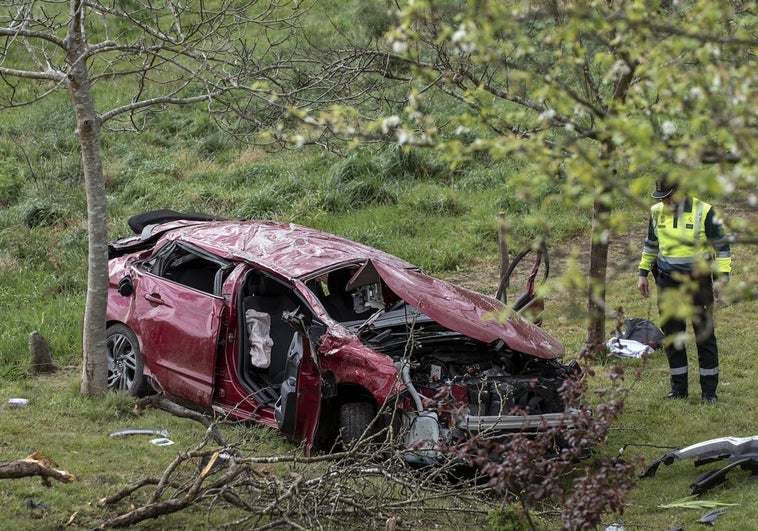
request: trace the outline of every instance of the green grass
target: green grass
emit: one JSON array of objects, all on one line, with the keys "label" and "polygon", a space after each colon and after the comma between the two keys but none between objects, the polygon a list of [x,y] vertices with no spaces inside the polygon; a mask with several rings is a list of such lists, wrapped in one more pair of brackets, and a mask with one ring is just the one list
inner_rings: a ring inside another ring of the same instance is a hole
[{"label": "green grass", "polygon": [[[77,479],[68,485],[54,481],[52,487],[45,487],[38,477],[0,481],[0,513],[6,526],[16,529],[59,528],[71,520],[73,529],[93,529],[109,517],[129,509],[127,504],[99,507],[98,500],[144,477],[159,477],[178,453],[195,447],[202,439],[206,428],[198,423],[154,410],[134,414],[132,400],[122,395],[112,394],[103,399],[86,398],[78,394],[78,370],[67,370],[56,374],[0,386],[0,409],[2,413],[2,444],[0,448],[0,460],[17,460],[37,451],[57,462],[57,468],[70,472]],[[149,443],[152,437],[144,435],[109,437],[110,432],[123,428],[166,429],[175,445],[159,446]],[[161,527],[184,527],[192,519],[202,523],[207,515],[191,509],[188,514],[169,516],[161,520]],[[281,446],[274,433],[264,428],[254,428],[261,449]],[[16,407],[6,404],[11,397],[24,397],[30,400],[28,407]],[[29,508],[29,501],[47,505],[44,509]],[[216,525],[221,525],[233,517],[227,513]],[[144,496],[136,496],[144,502]]]},{"label": "green grass", "polygon": [[[563,175],[540,173],[528,160],[477,155],[454,169],[443,163],[443,153],[398,149],[352,149],[341,157],[311,150],[268,152],[222,136],[204,112],[190,109],[148,113],[146,130],[139,135],[104,131],[103,146],[111,237],[128,235],[127,217],[140,211],[162,208],[206,212],[228,217],[273,218],[327,230],[396,254],[434,273],[490,294],[497,288],[497,216],[502,210],[508,217],[511,250],[516,252],[545,236],[551,249],[552,280],[546,287],[545,328],[566,345],[569,359],[577,357],[584,343],[586,306],[584,285],[591,214],[590,195],[578,195]],[[143,476],[160,474],[177,453],[195,446],[205,431],[199,424],[154,410],[134,415],[131,400],[116,394],[98,400],[78,396],[82,317],[86,283],[86,203],[73,115],[68,95],[61,93],[27,108],[3,111],[0,140],[0,449],[0,460],[18,459],[38,450],[78,477],[74,483],[46,488],[35,478],[0,481],[0,520],[11,529],[61,528],[73,517],[71,528],[92,528],[125,506],[100,508],[96,500]],[[755,387],[754,325],[758,302],[747,300],[720,306],[716,315],[721,354],[720,404],[706,407],[697,402],[696,356],[690,347],[691,398],[683,402],[664,402],[668,378],[665,356],[658,351],[647,361],[598,359],[592,365],[591,389],[604,389],[613,364],[623,367],[628,391],[624,414],[599,453],[649,461],[672,449],[714,437],[754,435],[758,393]],[[621,307],[627,317],[658,318],[654,301],[642,300],[635,291],[636,269],[647,217],[647,210],[617,200],[613,224],[622,228],[613,235],[608,283],[608,332],[613,328],[612,312]],[[689,483],[702,472],[687,461],[660,467],[657,477],[640,481],[622,518],[627,529],[666,529],[679,525],[689,527],[708,510],[658,508],[689,495]],[[382,7],[331,1],[316,4],[311,42],[332,43],[335,33],[321,10],[350,13],[333,21],[351,39],[379,38],[392,16]],[[758,529],[757,485],[742,470],[733,470],[725,483],[701,498],[739,505],[727,509],[716,524],[728,529]],[[28,334],[36,329],[49,340],[55,360],[65,369],[53,376],[28,376]],[[146,528],[215,528],[240,515],[194,510],[146,524]],[[232,431],[248,441],[247,450],[258,455],[298,452],[266,428]],[[758,282],[755,248],[735,245],[734,292],[742,282],[751,291]],[[120,427],[166,427],[176,445],[157,448],[141,437],[110,439],[109,432]],[[648,203],[649,181],[628,183],[642,203]],[[124,87],[110,87],[103,99],[128,99],[132,94]],[[30,398],[28,407],[16,408],[6,404],[11,397]],[[29,501],[47,503],[49,510],[29,509]],[[430,99],[428,106],[451,106],[449,102]]]},{"label": "green grass", "polygon": [[[758,310],[758,301],[743,301],[720,304],[715,311],[720,354],[719,404],[700,405],[696,355],[694,345],[688,347],[689,362],[690,398],[684,401],[667,401],[662,398],[668,391],[668,366],[664,354],[658,350],[645,362],[635,359],[618,360],[606,359],[597,360],[592,367],[598,374],[592,381],[592,388],[602,388],[608,385],[607,375],[614,364],[624,368],[625,384],[629,389],[623,417],[614,426],[603,453],[622,456],[631,461],[643,460],[648,463],[674,448],[681,448],[709,439],[728,436],[743,437],[756,435],[755,418],[758,401],[754,375],[758,369],[758,360],[754,355],[754,316]],[[695,469],[693,460],[682,460],[669,466],[661,465],[655,477],[640,480],[639,487],[633,492],[623,519],[626,528],[666,529],[681,525],[687,528],[711,509],[663,509],[658,506],[671,503],[690,495],[689,485],[703,472],[726,466],[726,460]],[[658,316],[654,298],[645,301],[636,291],[637,252],[631,255],[622,237],[612,247],[612,262],[607,290],[609,308],[622,308],[626,317],[642,317],[656,321]],[[716,524],[726,529],[758,529],[758,485],[749,479],[749,473],[738,468],[730,472],[725,483],[700,496],[700,500],[738,504],[727,508]],[[583,344],[583,323],[569,316],[583,315],[585,304],[581,297],[583,290],[556,286],[548,303],[545,327],[566,342],[570,353],[576,354]],[[742,282],[753,286],[758,279],[754,265],[756,254],[754,247],[739,245],[733,248],[735,263],[731,295],[736,296]],[[630,236],[644,235],[644,223],[631,228]],[[609,316],[608,331],[615,327],[615,321]]]},{"label": "green grass", "polygon": [[[106,152],[111,235],[127,235],[126,217],[140,210],[159,208],[210,212],[231,217],[271,217],[321,228],[394,253],[434,273],[491,294],[497,287],[497,213],[508,213],[511,250],[516,252],[547,233],[551,254],[552,280],[547,287],[546,329],[566,344],[569,359],[578,355],[585,336],[586,295],[583,288],[589,221],[588,207],[558,200],[540,202],[550,192],[561,192],[562,182],[534,175],[528,164],[478,164],[473,162],[453,173],[435,166],[426,153],[413,158],[396,151],[361,152],[346,160],[310,151],[274,154],[232,148],[223,162],[205,159],[195,149],[143,147],[135,138],[125,136]],[[0,407],[1,459],[12,460],[39,449],[80,478],[76,483],[45,489],[35,478],[0,482],[0,518],[19,528],[62,525],[76,511],[75,526],[93,527],[114,509],[96,507],[95,500],[143,474],[158,474],[180,449],[187,449],[202,435],[199,427],[157,411],[138,417],[132,416],[128,399],[113,396],[99,402],[77,396],[81,342],[81,320],[86,282],[86,223],[81,182],[25,179],[0,214],[0,309]],[[694,353],[690,352],[693,398],[684,403],[665,403],[661,398],[667,391],[667,367],[663,354],[657,353],[645,364],[636,360],[621,360],[630,389],[623,418],[614,428],[603,453],[614,455],[623,447],[625,459],[652,459],[674,446],[683,447],[711,437],[752,435],[756,398],[752,319],[758,310],[753,300],[722,306],[717,312],[722,361],[721,403],[707,408],[698,404]],[[661,468],[656,478],[642,481],[633,494],[624,517],[626,525],[659,529],[693,522],[706,511],[657,508],[689,494],[688,484],[701,472],[688,461]],[[647,214],[633,206],[616,205],[616,217],[625,221],[626,230],[613,235],[607,293],[609,310],[623,307],[624,315],[657,319],[655,302],[641,300],[635,290],[637,260]],[[748,481],[744,471],[735,470],[727,482],[702,498],[740,504],[719,517],[725,526],[749,529],[756,520],[755,484]],[[28,333],[36,329],[49,339],[57,363],[73,367],[53,378],[28,378]],[[178,444],[167,448],[152,447],[143,440],[114,441],[106,437],[109,430],[131,425],[169,427]],[[752,287],[758,280],[753,247],[735,246],[734,290],[741,281]],[[611,360],[597,360],[592,388],[603,388]],[[15,395],[33,398],[29,408],[13,409],[4,402]],[[274,453],[294,450],[274,435],[266,448]],[[51,504],[51,510],[40,514],[26,508],[28,499]],[[180,526],[182,516],[161,519],[160,527]],[[204,513],[182,517],[204,522]],[[50,218],[30,216],[33,212],[50,213]]]},{"label": "green grass", "polygon": [[[2,432],[0,461],[18,460],[36,452],[52,460],[55,468],[69,472],[76,477],[72,483],[53,482],[48,488],[36,476],[0,481],[0,517],[9,529],[94,529],[109,519],[146,503],[155,487],[149,486],[114,504],[101,505],[100,500],[117,493],[143,478],[159,478],[178,456],[197,449],[207,430],[201,424],[156,410],[134,411],[133,400],[119,394],[111,394],[101,399],[82,397],[77,391],[77,371],[66,370],[56,374],[2,385],[0,389],[0,408]],[[246,513],[218,501],[195,506],[139,524],[140,529],[186,529],[249,528],[251,523],[244,520]],[[221,436],[245,457],[280,456],[284,459],[302,455],[301,450],[287,443],[273,430],[255,425],[219,425]],[[328,472],[329,463],[285,463],[257,464],[251,474],[256,485],[264,485],[278,476],[285,487],[297,477],[317,477]],[[160,446],[150,443],[156,435],[109,436],[112,432],[124,428],[166,430],[173,445]],[[173,480],[190,481],[200,468],[200,458],[187,459],[172,475]],[[454,527],[461,525],[463,516],[447,515],[441,510],[426,510],[424,517],[426,522],[459,522]],[[262,507],[272,502],[271,494],[262,488],[253,492],[247,502]],[[459,507],[464,503],[464,511],[473,507],[469,500],[431,500],[432,507]],[[387,482],[369,476],[360,488],[387,490]],[[19,407],[8,404],[9,398],[29,398],[28,405]],[[176,487],[170,486],[162,499],[173,496]],[[394,494],[403,504],[404,496],[400,490]],[[486,514],[477,515],[481,525],[486,521]],[[204,449],[209,452],[217,448],[212,442]],[[258,520],[258,526],[268,523],[266,517]],[[238,493],[245,493],[237,484]],[[283,488],[275,495],[284,495]]]},{"label": "green grass", "polygon": [[[12,366],[0,383],[0,406],[1,460],[13,460],[38,450],[78,477],[75,483],[44,488],[36,478],[0,481],[0,518],[19,529],[62,526],[75,512],[73,528],[91,528],[125,506],[102,508],[95,503],[100,497],[114,492],[140,477],[160,474],[178,452],[191,448],[202,437],[204,429],[198,424],[155,410],[135,416],[130,399],[115,394],[100,400],[78,396],[77,388],[79,373],[77,366],[78,328],[56,329],[64,323],[80,321],[81,297],[69,295],[54,295],[61,280],[39,276],[27,280],[46,287],[33,293],[46,294],[48,303],[42,305],[35,294],[24,299],[18,293],[21,282],[4,293],[3,301],[15,293],[14,306],[39,315],[37,327],[52,339],[55,359],[75,366],[52,376],[29,378],[25,374],[26,336],[22,319],[11,317],[10,329],[2,337],[3,354],[8,357],[3,367]],[[596,374],[590,381],[593,390],[608,386],[607,376],[613,363],[625,370],[625,385],[629,387],[624,416],[615,424],[604,448],[597,449],[601,455],[619,455],[634,462],[647,463],[671,449],[722,436],[753,436],[757,399],[753,376],[758,368],[752,347],[754,334],[751,316],[758,312],[758,301],[744,301],[720,306],[716,312],[721,355],[720,403],[703,407],[697,399],[696,361],[690,348],[692,397],[684,402],[666,402],[662,398],[668,390],[665,355],[658,351],[647,361],[598,359],[591,367]],[[703,470],[685,461],[661,466],[656,477],[642,480],[631,497],[622,520],[627,528],[667,529],[676,525],[690,526],[709,509],[665,509],[658,506],[676,501],[689,495],[689,485]],[[549,285],[545,328],[566,343],[569,359],[577,356],[584,340],[584,290],[560,279],[568,270],[565,253],[554,247],[553,276]],[[758,485],[750,481],[747,472],[737,469],[728,474],[728,482],[699,497],[703,500],[738,504],[719,517],[718,524],[727,528],[758,529],[758,505],[755,501]],[[656,319],[655,302],[640,299],[635,288],[636,256],[625,258],[628,252],[621,237],[610,249],[615,259],[609,275],[608,294],[609,307],[623,308],[625,315]],[[460,276],[466,284],[494,290],[494,248],[488,248],[483,262],[465,262],[452,276]],[[169,429],[174,446],[156,448],[143,437],[112,439],[107,434],[122,427],[155,427]],[[203,511],[194,509],[185,514],[165,517],[154,523],[162,528],[184,526],[190,521],[212,528],[238,516],[234,511],[218,513],[209,524]],[[257,442],[249,450],[256,455],[286,453],[296,450],[265,428],[251,428]],[[754,284],[758,279],[752,247],[738,246],[734,290],[740,281]],[[401,233],[384,224],[357,236],[389,243]],[[5,404],[10,397],[30,397],[31,405],[20,409]],[[447,234],[439,248],[454,249],[455,234]],[[27,500],[49,504],[47,511],[28,509]],[[641,227],[630,227],[630,239],[635,241]],[[5,305],[3,315],[18,314]],[[615,324],[609,317],[609,331]]]},{"label": "green grass", "polygon": [[[269,217],[321,228],[394,253],[430,271],[491,294],[497,287],[497,214],[507,212],[511,250],[515,253],[545,235],[550,247],[553,280],[547,287],[546,329],[566,344],[569,359],[578,355],[585,336],[586,297],[583,287],[588,250],[589,206],[572,201],[559,176],[541,176],[526,161],[469,162],[454,172],[438,165],[430,152],[411,155],[399,150],[357,151],[346,160],[311,150],[268,154],[256,149],[222,145],[210,138],[203,149],[163,138],[164,146],[145,137],[113,134],[104,142],[111,236],[127,235],[126,217],[141,210],[160,208],[209,212],[230,217]],[[20,528],[61,525],[76,511],[78,526],[93,527],[110,510],[97,507],[93,502],[143,473],[158,474],[179,450],[193,445],[201,434],[197,426],[156,411],[138,419],[129,413],[129,401],[120,397],[96,401],[77,396],[81,342],[81,321],[86,283],[86,210],[81,180],[70,172],[36,172],[36,179],[23,172],[24,165],[7,154],[4,175],[23,175],[1,181],[0,242],[0,390],[2,459],[18,459],[36,449],[49,455],[81,479],[74,484],[44,489],[35,478],[0,482],[0,518]],[[758,310],[753,300],[722,306],[717,312],[722,361],[721,403],[708,409],[697,403],[696,360],[690,352],[693,398],[684,403],[666,404],[660,399],[668,391],[665,356],[657,352],[646,365],[637,360],[621,360],[630,389],[624,416],[611,433],[605,453],[615,455],[623,446],[625,459],[652,459],[666,451],[663,447],[684,446],[713,437],[751,435],[758,394],[754,389],[753,318]],[[635,288],[637,262],[647,214],[633,205],[617,204],[614,217],[625,223],[613,238],[607,291],[609,312],[621,306],[625,315],[657,319],[655,303],[638,298]],[[627,526],[660,529],[693,522],[706,511],[657,508],[689,494],[688,484],[701,472],[688,461],[661,468],[658,477],[642,481],[631,499],[624,518]],[[735,470],[727,482],[703,498],[740,504],[719,517],[724,526],[748,529],[756,522],[755,484],[748,481],[744,471]],[[48,338],[57,363],[73,367],[55,378],[32,379],[27,376],[28,334],[35,329]],[[168,448],[153,448],[141,440],[114,442],[103,435],[113,429],[134,424],[169,426],[178,444]],[[753,287],[758,280],[753,247],[735,246],[734,289],[741,282]],[[603,388],[611,360],[597,360],[592,387]],[[27,499],[49,503],[53,508],[42,516],[25,508]],[[31,396],[31,406],[21,410],[4,405],[13,396]],[[275,436],[272,451],[293,451]],[[169,528],[183,520],[169,516],[158,525]],[[72,167],[70,156],[62,156],[58,168]],[[199,523],[206,515],[192,513]],[[553,192],[558,198],[542,201]]]}]

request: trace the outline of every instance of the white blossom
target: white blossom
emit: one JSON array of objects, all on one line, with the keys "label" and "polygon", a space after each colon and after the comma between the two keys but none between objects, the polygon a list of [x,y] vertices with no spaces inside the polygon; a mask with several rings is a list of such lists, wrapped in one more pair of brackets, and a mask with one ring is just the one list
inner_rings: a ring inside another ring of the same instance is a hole
[{"label": "white blossom", "polygon": [[545,109],[539,116],[540,121],[551,120],[555,117],[556,113],[553,109]]},{"label": "white blossom", "polygon": [[717,179],[722,188],[724,194],[729,195],[735,191],[736,187],[735,180],[726,175],[720,174],[717,177]]},{"label": "white blossom", "polygon": [[612,68],[612,72],[618,76],[628,75],[631,71],[629,66],[626,62],[622,60],[617,60],[614,64]]},{"label": "white blossom", "polygon": [[407,42],[398,40],[396,40],[392,42],[392,48],[394,53],[401,54],[406,52],[408,48],[408,46]]},{"label": "white blossom", "polygon": [[463,25],[460,25],[457,31],[453,34],[451,38],[452,42],[456,43],[464,40],[467,34],[466,26],[462,24]]},{"label": "white blossom", "polygon": [[396,128],[401,122],[401,118],[397,115],[393,115],[382,120],[381,125],[382,132],[386,134],[391,130]]},{"label": "white blossom", "polygon": [[674,122],[667,120],[662,123],[661,128],[663,133],[667,138],[675,134],[677,130],[676,124]]},{"label": "white blossom", "polygon": [[583,106],[579,105],[576,105],[573,110],[573,114],[577,117],[580,118],[584,118],[587,114],[586,110]]},{"label": "white blossom", "polygon": [[690,96],[691,98],[696,100],[702,98],[703,94],[702,88],[698,86],[695,86],[690,89]]},{"label": "white blossom", "polygon": [[396,132],[399,145],[403,145],[411,143],[413,139],[412,133],[407,130],[403,129]]}]

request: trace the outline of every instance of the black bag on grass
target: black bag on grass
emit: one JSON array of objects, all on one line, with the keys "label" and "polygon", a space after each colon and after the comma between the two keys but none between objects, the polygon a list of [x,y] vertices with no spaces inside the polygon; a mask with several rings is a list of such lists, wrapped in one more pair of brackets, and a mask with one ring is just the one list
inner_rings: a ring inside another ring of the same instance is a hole
[{"label": "black bag on grass", "polygon": [[634,340],[651,347],[657,349],[661,347],[665,337],[662,331],[651,321],[641,318],[630,318],[624,320],[625,331],[621,339],[627,339]]}]

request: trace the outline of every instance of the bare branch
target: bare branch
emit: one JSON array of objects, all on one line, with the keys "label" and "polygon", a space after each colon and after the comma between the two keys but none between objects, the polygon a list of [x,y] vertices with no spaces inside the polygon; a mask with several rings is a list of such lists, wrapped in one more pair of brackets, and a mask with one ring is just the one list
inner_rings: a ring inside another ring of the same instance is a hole
[{"label": "bare branch", "polygon": [[14,461],[4,461],[0,462],[0,479],[14,479],[32,476],[39,476],[42,480],[45,486],[51,486],[49,479],[51,478],[64,483],[69,483],[74,481],[74,476],[67,471],[55,469],[56,464],[47,457],[36,452],[23,459]]}]

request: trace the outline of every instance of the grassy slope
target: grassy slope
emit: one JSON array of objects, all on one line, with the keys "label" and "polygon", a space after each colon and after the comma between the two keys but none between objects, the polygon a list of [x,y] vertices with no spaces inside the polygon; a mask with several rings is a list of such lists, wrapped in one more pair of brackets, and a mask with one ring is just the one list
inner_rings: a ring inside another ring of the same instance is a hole
[{"label": "grassy slope", "polygon": [[[98,401],[79,397],[76,392],[77,367],[53,377],[7,380],[0,384],[0,425],[2,436],[0,459],[16,459],[38,449],[78,476],[78,482],[46,489],[34,478],[0,483],[0,515],[20,528],[32,528],[42,522],[52,525],[63,523],[76,510],[78,524],[89,528],[106,510],[90,504],[144,473],[158,474],[177,452],[190,447],[201,435],[200,427],[156,411],[139,418],[130,416],[128,400],[116,397]],[[655,353],[646,364],[637,359],[618,362],[626,371],[630,389],[624,416],[613,431],[603,452],[614,456],[623,447],[625,459],[652,459],[666,452],[668,447],[682,447],[702,440],[722,436],[754,435],[753,412],[757,398],[752,379],[758,364],[752,353],[752,318],[758,310],[756,301],[724,305],[717,310],[718,329],[722,355],[721,402],[715,406],[701,406],[694,397],[686,402],[667,403],[660,399],[667,392],[667,366],[663,354]],[[25,362],[25,331],[36,327],[53,339],[54,354],[76,364],[77,329],[81,300],[80,288],[72,287],[67,294],[44,288],[42,297],[21,294],[29,282],[63,283],[53,271],[45,281],[38,270],[31,270],[31,280],[20,274],[14,298],[25,297],[26,305],[13,313],[10,328],[6,321],[4,337],[17,336],[13,356],[18,366],[12,373],[18,376]],[[708,510],[663,509],[656,507],[687,496],[690,482],[702,471],[689,462],[682,462],[661,467],[656,478],[642,481],[632,497],[624,520],[627,526],[658,529],[694,522]],[[573,276],[568,243],[553,246],[552,276],[545,327],[567,344],[569,355],[574,357],[581,347],[584,335],[584,297],[582,289],[568,288],[559,275]],[[626,316],[657,317],[654,302],[640,300],[634,288],[637,240],[645,223],[636,223],[628,233],[614,240],[608,294],[610,308],[623,307]],[[720,517],[719,523],[731,528],[758,529],[758,504],[754,501],[757,485],[748,481],[746,471],[731,471],[728,483],[700,498],[738,504]],[[484,291],[492,291],[496,285],[494,244],[484,245],[476,260],[461,261],[457,270],[440,273]],[[153,447],[143,439],[114,440],[105,437],[111,430],[126,426],[167,427],[178,444],[171,447]],[[735,282],[758,280],[752,247],[735,246]],[[600,359],[592,367],[599,375],[591,380],[593,388],[603,388],[610,363]],[[389,241],[394,237],[388,225],[377,223],[365,232]],[[8,398],[15,396],[32,397],[31,406],[21,410],[4,404]],[[433,247],[454,246],[458,236],[453,232],[446,237],[435,235]],[[288,446],[262,434],[270,451],[280,451]],[[49,511],[29,510],[27,499],[52,505]],[[690,353],[693,394],[697,392],[694,355]],[[187,516],[167,518],[161,525],[175,525],[186,520]],[[474,223],[469,215],[444,222],[459,224]],[[320,214],[326,218],[338,228],[341,218]],[[577,240],[576,252],[580,255],[585,242]],[[397,210],[387,209],[387,216],[400,217]],[[373,217],[366,212],[357,212],[355,218]],[[3,342],[3,353],[8,353],[8,341]],[[68,282],[79,287],[83,279]],[[205,515],[192,516],[201,522]]]},{"label": "grassy slope", "polygon": [[[393,252],[438,274],[491,294],[496,286],[496,215],[500,210],[510,213],[514,249],[521,249],[548,222],[552,229],[553,279],[565,278],[550,284],[545,327],[564,342],[572,358],[584,343],[584,290],[573,286],[582,279],[588,221],[587,211],[557,203],[540,212],[533,208],[547,192],[558,189],[522,161],[467,166],[455,174],[437,166],[433,152],[411,158],[392,150],[376,154],[356,153],[344,160],[313,152],[272,154],[222,141],[208,133],[207,118],[182,112],[180,128],[165,114],[145,135],[108,135],[104,141],[112,237],[127,234],[126,217],[138,211],[154,208],[206,211],[228,216],[269,217],[320,227]],[[44,488],[36,478],[0,481],[0,520],[17,529],[61,527],[75,511],[74,527],[92,528],[105,511],[94,502],[141,475],[159,473],[178,452],[195,444],[203,431],[196,425],[156,411],[134,418],[129,400],[114,396],[98,401],[77,396],[81,317],[86,283],[86,210],[70,112],[65,97],[16,112],[4,112],[0,147],[0,458],[17,459],[39,449],[77,476],[75,484]],[[661,352],[647,361],[622,360],[630,390],[624,416],[614,430],[604,451],[612,456],[625,446],[624,457],[652,459],[674,446],[682,447],[711,437],[753,435],[758,392],[752,384],[758,363],[753,354],[755,300],[721,306],[716,313],[723,362],[719,405],[702,407],[693,396],[688,402],[666,403],[660,399],[667,392],[667,365]],[[688,485],[700,472],[689,461],[661,467],[656,478],[643,481],[634,493],[625,516],[626,528],[663,529],[696,521],[706,510],[675,510],[656,507],[688,495]],[[637,297],[634,282],[639,243],[644,231],[645,211],[624,211],[630,225],[613,239],[613,265],[608,286],[609,308],[623,307],[626,315],[656,319],[655,304]],[[728,482],[702,498],[740,504],[721,516],[718,523],[727,528],[758,529],[757,485],[748,481],[746,471],[731,471]],[[49,339],[57,362],[71,367],[52,377],[27,378],[27,333],[37,329]],[[176,446],[154,447],[141,438],[113,440],[106,433],[125,426],[168,427]],[[757,283],[754,248],[736,245],[734,282]],[[292,450],[265,430],[254,431],[260,453]],[[592,388],[603,388],[610,362],[597,360]],[[8,397],[31,397],[30,407],[18,409],[6,405]],[[161,520],[160,527],[177,527],[186,516]],[[50,510],[28,509],[27,500],[50,504]],[[696,396],[695,359],[691,351],[691,379]],[[206,515],[196,514],[195,525],[202,526]]]}]

